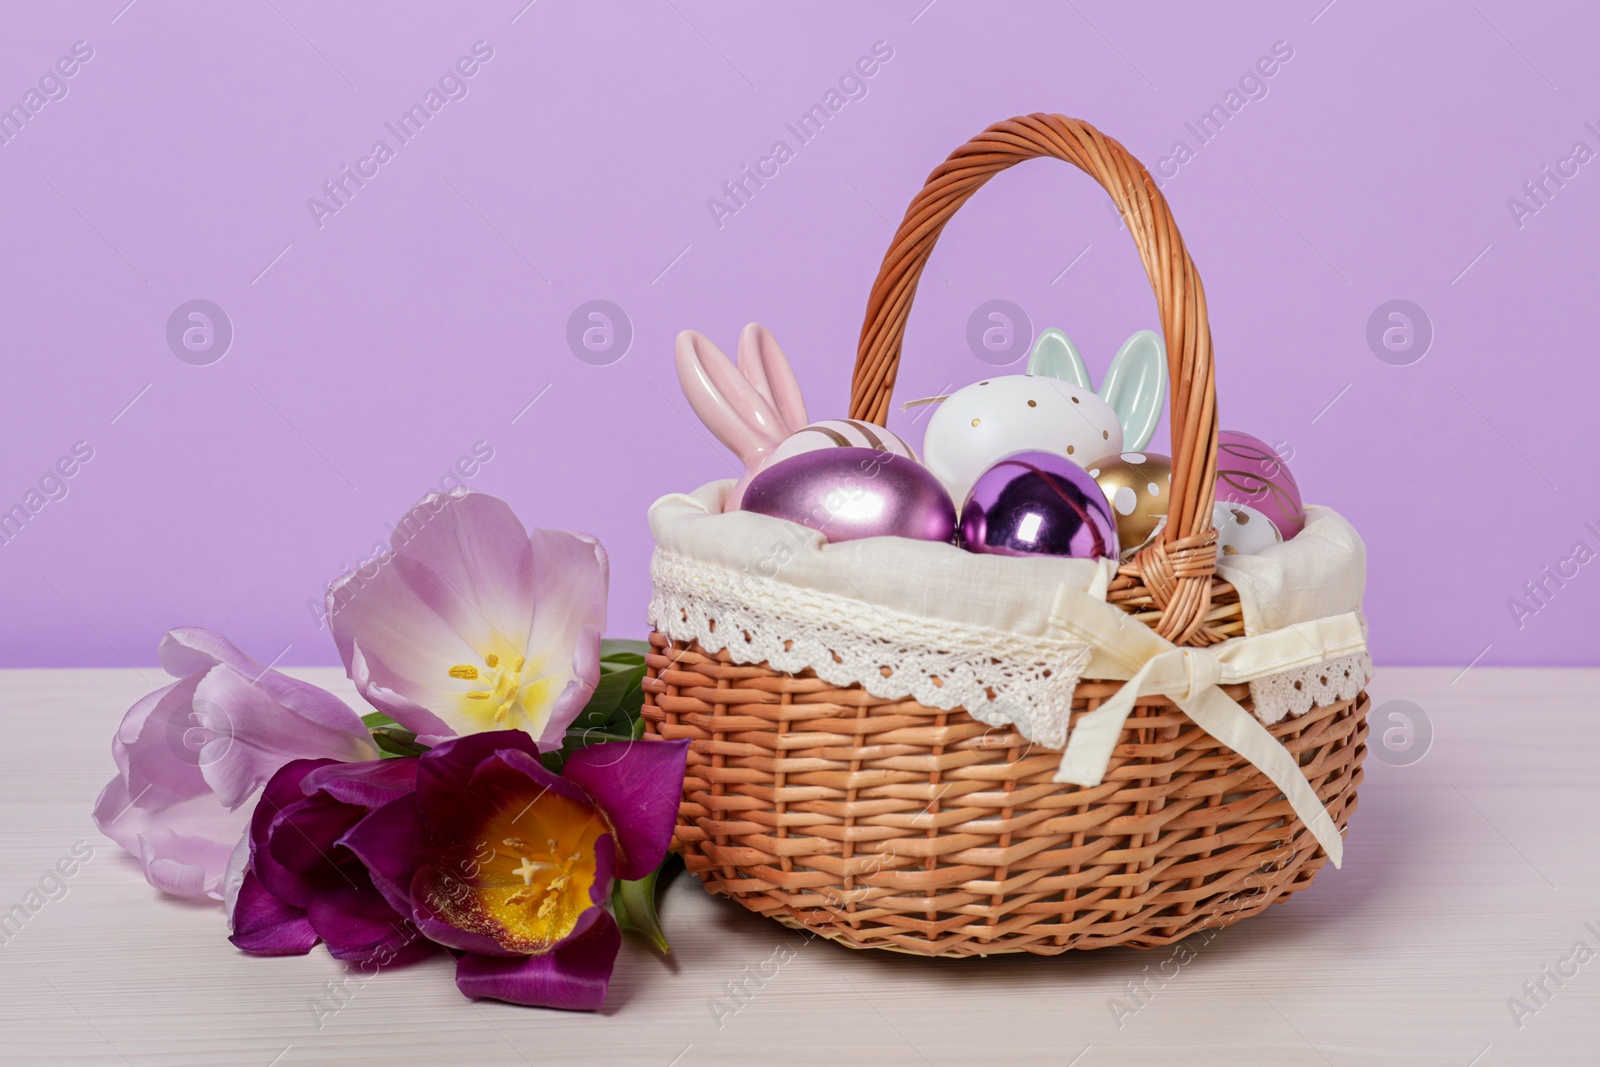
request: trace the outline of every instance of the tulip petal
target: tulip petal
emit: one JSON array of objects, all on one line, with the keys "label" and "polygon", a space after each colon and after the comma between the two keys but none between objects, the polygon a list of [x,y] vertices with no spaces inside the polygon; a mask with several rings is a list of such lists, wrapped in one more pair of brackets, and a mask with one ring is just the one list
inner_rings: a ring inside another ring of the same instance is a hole
[{"label": "tulip petal", "polygon": [[572,675],[552,706],[541,729],[537,729],[537,724],[530,725],[530,732],[536,732],[538,744],[543,748],[552,749],[561,747],[567,730],[581,713],[594,694],[600,672],[600,650],[603,633],[598,627],[585,627],[577,632],[570,660],[572,664]]},{"label": "tulip petal", "polygon": [[306,912],[310,925],[327,945],[330,955],[344,961],[362,963],[373,961],[386,965],[419,959],[437,949],[421,935],[413,923],[385,905],[369,883],[324,888]]},{"label": "tulip petal", "polygon": [[247,829],[240,837],[230,856],[223,876],[221,890],[226,912],[231,930],[234,919],[239,893],[249,865],[251,847],[249,833]]},{"label": "tulip petal", "polygon": [[[347,671],[358,690],[368,702],[414,733],[422,744],[433,746],[448,738],[455,736],[456,730],[421,704],[375,681],[367,655],[359,641],[353,641]],[[451,655],[438,656],[437,668]],[[387,676],[390,672],[380,663],[379,671]],[[460,655],[469,655],[471,650],[465,650]]]},{"label": "tulip petal", "polygon": [[299,938],[300,925],[279,936],[268,929],[270,923],[308,922],[336,958],[360,962],[375,960],[381,965],[418,955],[425,947],[410,944],[420,939],[414,927],[387,901],[358,857],[340,843],[348,831],[371,813],[368,803],[410,799],[416,760],[402,760],[348,764],[325,759],[291,760],[272,777],[263,791],[252,820],[249,877],[254,886],[277,902],[276,910],[263,906],[252,920],[252,943],[272,937]]},{"label": "tulip petal", "polygon": [[247,872],[241,884],[233,919],[233,932],[229,939],[238,948],[257,955],[304,955],[316,944],[318,937],[304,911],[287,904],[265,889],[253,873]]},{"label": "tulip petal", "polygon": [[182,895],[233,896],[242,865],[228,878],[229,859],[251,815],[244,802],[285,763],[299,756],[326,756],[364,760],[379,754],[359,716],[330,693],[263,668],[214,631],[191,628],[171,631],[161,645],[162,659],[169,672],[188,672],[178,681],[141,699],[125,714],[111,743],[119,774],[98,797],[93,816],[102,831],[142,862],[147,880],[164,891]]},{"label": "tulip petal", "polygon": [[258,799],[250,820],[251,852],[250,869],[266,890],[300,908],[306,908],[317,892],[317,882],[300,871],[284,865],[278,859],[273,844],[277,829],[300,807],[305,798],[301,786],[303,779],[321,766],[338,766],[335,760],[294,760],[284,765],[269,781]]},{"label": "tulip petal", "polygon": [[538,763],[538,751],[529,736],[521,731],[498,731],[465,735],[445,741],[418,760],[417,796],[433,837],[440,846],[447,847],[474,833],[484,817],[493,813],[494,805],[473,788],[473,775],[480,764],[499,753],[521,752],[535,770],[529,769],[528,774],[536,784],[527,792],[530,798],[541,788],[554,787],[564,792],[571,789]]},{"label": "tulip petal", "polygon": [[[368,736],[359,715],[335,695],[319,687],[263,666],[240,650],[219,632],[190,626],[169,631],[161,643],[159,654],[163,667],[171,674],[181,677],[207,672],[212,667],[220,664],[243,676],[274,700],[321,730],[363,739]],[[375,753],[346,757],[353,759],[375,758]]]},{"label": "tulip petal", "polygon": [[[470,782],[472,770],[483,760],[499,751],[516,750],[537,757],[540,750],[531,737],[521,730],[472,734],[450,739],[433,748],[420,762],[436,781],[447,782],[458,788],[463,788]],[[419,768],[419,783],[423,769]]]},{"label": "tulip petal", "polygon": [[507,748],[493,753],[481,760],[474,769],[468,784],[471,795],[493,813],[512,807],[531,807],[548,791],[577,802],[585,812],[593,808],[593,803],[581,788],[573,782],[548,770],[536,757],[523,750]]},{"label": "tulip petal", "polygon": [[602,911],[610,898],[614,883],[618,876],[619,853],[612,834],[603,834],[595,842],[596,876],[590,887],[590,900]]},{"label": "tulip petal", "polygon": [[314,769],[301,780],[301,791],[307,794],[320,792],[343,804],[353,805],[370,811],[415,791],[418,761],[416,757],[396,757],[351,763],[331,764]]},{"label": "tulip petal", "polygon": [[536,595],[533,611],[534,624],[532,637],[535,643],[545,639],[572,640],[572,635],[585,628],[604,630],[609,573],[609,560],[603,546],[591,536],[560,530],[536,529],[529,535]]},{"label": "tulip petal", "polygon": [[178,832],[166,827],[155,827],[141,833],[138,838],[140,858],[147,881],[160,891],[183,897],[209,896],[220,900],[222,877],[233,847],[224,841],[197,835]]},{"label": "tulip petal", "polygon": [[559,747],[564,733],[592,696],[599,674],[599,648],[605,625],[610,562],[602,546],[594,538],[565,531],[540,529],[530,534],[536,595],[532,630],[528,645],[529,662],[546,664],[552,678],[563,685],[542,723],[535,721],[529,728],[543,747]]},{"label": "tulip petal", "polygon": [[615,923],[604,910],[596,909],[599,915],[585,933],[568,939],[543,956],[503,957],[467,953],[457,960],[457,986],[463,994],[472,999],[493,999],[524,1005],[591,1011],[602,1008],[622,936]]},{"label": "tulip petal", "polygon": [[[365,699],[422,738],[452,736],[457,730],[439,714],[453,707],[467,687],[451,681],[450,667],[478,660],[480,651],[431,612],[418,606],[415,596],[397,580],[367,594],[362,607],[382,612],[379,621],[360,616],[347,620],[344,625],[361,627],[348,637],[347,672]],[[387,593],[380,603],[377,592]],[[356,616],[352,608],[345,614]]]},{"label": "tulip petal", "polygon": [[662,863],[671,841],[680,802],[687,755],[687,741],[608,742],[578,750],[569,757],[562,774],[583,788],[607,817],[620,855],[618,877],[630,881],[643,877]]},{"label": "tulip petal", "polygon": [[113,757],[123,772],[130,795],[140,797],[141,804],[148,808],[210,793],[199,768],[199,751],[190,732],[200,725],[191,708],[200,676],[177,681],[138,700],[125,715],[113,739]]},{"label": "tulip petal", "polygon": [[[94,804],[94,822],[104,834],[136,858],[139,853],[139,833],[164,824],[191,834],[230,833],[236,838],[250,817],[245,811],[229,811],[208,793],[198,771],[194,771],[195,780],[201,785],[199,790],[169,789],[159,781],[150,781],[150,773],[135,775],[130,772],[110,779]],[[130,792],[130,779],[144,782],[137,792]]]},{"label": "tulip petal", "polygon": [[[411,721],[410,710],[421,706],[450,725],[450,732],[466,732],[468,725],[451,714],[471,684],[450,674],[452,665],[480,663],[483,651],[492,647],[525,651],[534,614],[533,555],[526,530],[505,502],[482,493],[430,494],[407,514],[392,535],[393,555],[370,579],[360,569],[338,580],[328,593],[334,639],[353,678],[354,647],[359,639],[366,663],[364,695],[418,735],[436,734],[436,723]],[[400,697],[397,707],[383,706],[387,693]]]},{"label": "tulip petal", "polygon": [[159,645],[158,656],[164,671],[178,678],[202,673],[219,664],[224,664],[255,678],[264,669],[219,632],[199,627],[179,627],[168,631]]},{"label": "tulip petal", "polygon": [[258,799],[251,817],[251,835],[258,848],[266,843],[269,825],[281,818],[284,811],[306,798],[301,784],[307,776],[322,767],[337,766],[339,761],[325,758],[291,760],[283,765],[269,780]]},{"label": "tulip petal", "polygon": [[452,735],[522,727],[553,747],[589,699],[599,674],[599,640],[604,627],[608,566],[604,550],[591,538],[560,531],[526,530],[505,502],[479,492],[432,493],[410,511],[391,537],[393,552],[370,575],[365,567],[343,577],[328,590],[328,609],[334,636],[347,670],[364,697],[430,744]]},{"label": "tulip petal", "polygon": [[356,855],[369,872],[374,885],[391,906],[404,916],[413,912],[411,889],[416,872],[428,860],[431,849],[417,795],[405,796],[371,812],[335,843]]},{"label": "tulip petal", "polygon": [[454,881],[441,877],[437,870],[424,867],[418,869],[411,887],[412,917],[421,931],[429,940],[454,950],[493,956],[519,956],[517,952],[503,947],[487,934],[462,929],[443,918],[437,901],[432,899],[433,887],[444,885],[458,885],[463,893],[472,892],[471,887],[457,876]]},{"label": "tulip petal", "polygon": [[[139,797],[130,797],[125,779],[118,777],[107,784],[97,801],[93,817],[103,833],[141,862],[147,880],[161,891],[181,896],[208,896],[219,898],[229,852],[246,827],[249,816],[244,810],[228,811],[207,794],[170,803],[154,801],[160,792],[149,788]],[[161,851],[170,845],[174,850],[170,856]]]},{"label": "tulip petal", "polygon": [[325,879],[319,877],[339,865],[332,845],[367,813],[361,809],[339,803],[331,798],[319,795],[295,804],[284,812],[282,818],[274,820],[271,839],[265,850],[258,850],[258,857],[264,851],[289,871],[307,877],[316,877],[319,883]]},{"label": "tulip petal", "polygon": [[238,806],[292,759],[323,757],[347,761],[376,759],[379,753],[363,723],[351,711],[352,729],[342,729],[302,716],[272,697],[264,686],[223,664],[208,670],[195,688],[194,711],[212,738],[199,753],[200,772],[225,807]]},{"label": "tulip petal", "polygon": [[[464,635],[498,632],[518,647],[525,647],[534,608],[534,558],[526,529],[506,501],[484,493],[429,494],[411,514],[424,507],[437,515],[408,540],[395,544],[394,563],[414,592],[432,609]],[[400,540],[402,529],[397,529],[391,542]]]}]

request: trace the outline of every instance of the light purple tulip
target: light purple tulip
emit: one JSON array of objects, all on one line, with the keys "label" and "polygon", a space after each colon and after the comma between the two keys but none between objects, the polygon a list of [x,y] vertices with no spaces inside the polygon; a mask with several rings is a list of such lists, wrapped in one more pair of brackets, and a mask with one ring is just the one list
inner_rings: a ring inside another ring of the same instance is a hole
[{"label": "light purple tulip", "polygon": [[214,631],[187,627],[168,632],[159,649],[162,666],[179,680],[141,699],[126,714],[111,745],[119,774],[102,791],[93,813],[100,830],[139,860],[150,885],[177,896],[223,898],[225,869],[251,818],[247,803],[284,764],[299,758],[327,758],[345,761],[373,759],[380,755],[359,716],[333,694],[260,665]]},{"label": "light purple tulip", "polygon": [[603,548],[590,537],[561,531],[527,530],[504,501],[482,493],[457,490],[425,496],[392,531],[392,552],[338,580],[328,591],[328,617],[348,674],[366,699],[431,745],[455,736],[494,730],[523,729],[546,747],[555,747],[592,694],[599,676],[599,650],[605,619],[608,566]]}]

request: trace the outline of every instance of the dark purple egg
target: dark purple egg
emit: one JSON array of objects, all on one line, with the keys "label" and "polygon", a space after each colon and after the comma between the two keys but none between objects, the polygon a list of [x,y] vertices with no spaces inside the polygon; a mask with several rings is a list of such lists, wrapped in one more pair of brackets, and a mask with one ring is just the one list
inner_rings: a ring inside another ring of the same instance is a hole
[{"label": "dark purple egg", "polygon": [[870,448],[838,447],[798,454],[769,466],[750,481],[742,500],[742,509],[796,522],[823,533],[831,543],[878,536],[897,536],[930,541],[951,541],[955,530],[955,507],[938,479],[913,459]]},{"label": "dark purple egg", "polygon": [[1116,557],[1119,550],[1114,519],[1105,495],[1093,478],[1070,459],[1048,452],[1030,451],[1013,454],[995,463],[980,476],[968,496],[961,517],[962,546],[973,552],[1004,555],[1048,555],[1081,558]]}]

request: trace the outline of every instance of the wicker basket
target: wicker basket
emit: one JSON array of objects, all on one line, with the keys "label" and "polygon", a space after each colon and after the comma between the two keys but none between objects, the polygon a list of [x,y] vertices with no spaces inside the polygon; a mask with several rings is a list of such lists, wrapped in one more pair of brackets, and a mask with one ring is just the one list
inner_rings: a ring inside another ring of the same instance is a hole
[{"label": "wicker basket", "polygon": [[[692,741],[676,842],[687,864],[708,889],[785,923],[858,947],[947,956],[1169,944],[1202,929],[1229,925],[1310,884],[1328,857],[1267,777],[1161,695],[1138,699],[1100,785],[1082,788],[1053,781],[1059,755],[967,714],[833,686],[808,670],[790,674],[655,634],[643,709],[650,735]],[[1088,124],[1056,115],[1037,114],[996,124],[955,151],[929,178],[892,240],[869,300],[852,386],[850,417],[884,424],[917,280],[946,221],[990,176],[1021,161],[1046,156],[1068,161],[1095,177],[1113,197],[1134,238],[1158,301],[1172,372],[1173,507],[1163,536],[1119,570],[1106,598],[1174,644],[1201,648],[1243,633],[1240,602],[1232,587],[1215,577],[1215,534],[1211,526],[1217,428],[1210,338],[1202,286],[1164,199],[1138,161]],[[1342,832],[1354,810],[1365,750],[1367,699],[1364,692],[1271,725]],[[1084,678],[1073,693],[1072,722],[1110,698],[1123,683]],[[1250,709],[1250,688],[1233,684],[1226,694]]]}]

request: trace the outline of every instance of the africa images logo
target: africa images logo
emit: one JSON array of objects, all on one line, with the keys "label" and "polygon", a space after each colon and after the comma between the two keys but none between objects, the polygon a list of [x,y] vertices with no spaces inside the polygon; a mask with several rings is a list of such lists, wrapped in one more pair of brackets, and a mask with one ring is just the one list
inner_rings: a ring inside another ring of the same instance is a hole
[{"label": "africa images logo", "polygon": [[835,86],[829,86],[820,100],[792,121],[783,123],[785,131],[795,141],[792,146],[788,138],[780,138],[771,145],[767,154],[757,159],[754,165],[742,164],[738,176],[722,183],[722,197],[712,196],[706,203],[712,221],[719,231],[724,227],[727,219],[747,207],[757,192],[780,173],[781,169],[795,158],[798,150],[816,138],[828,123],[851,102],[865,99],[870,91],[868,83],[896,55],[893,48],[887,41],[879,40],[873,44],[870,55],[863,55],[840,75]]},{"label": "africa images logo", "polygon": [[358,191],[379,175],[381,167],[395,159],[399,148],[411,142],[448,102],[464,100],[470,92],[469,83],[496,54],[487,41],[479,40],[472,45],[471,54],[462,56],[438,78],[436,86],[429,86],[419,102],[414,103],[395,119],[383,124],[396,143],[392,146],[386,138],[375,139],[368,153],[356,160],[353,170],[349,163],[343,166],[337,177],[323,183],[323,198],[313,196],[307,199],[306,205],[317,228],[322,229],[327,218],[347,207]]},{"label": "africa images logo", "polygon": [[9,144],[35,116],[44,110],[48,103],[64,100],[69,92],[68,80],[80,73],[82,64],[88,63],[95,55],[93,47],[81,39],[73,44],[70,54],[61,56],[39,78],[35,86],[26,90],[19,101],[7,107],[0,105],[0,145]]}]

